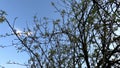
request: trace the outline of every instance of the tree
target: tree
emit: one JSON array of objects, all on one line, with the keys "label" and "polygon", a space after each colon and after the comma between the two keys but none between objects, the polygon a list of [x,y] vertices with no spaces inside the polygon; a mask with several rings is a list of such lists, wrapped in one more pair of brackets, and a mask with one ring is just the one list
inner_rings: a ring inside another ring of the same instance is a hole
[{"label": "tree", "polygon": [[[120,50],[119,35],[118,35],[114,32],[117,31],[120,26],[120,2],[114,0],[71,0],[67,1],[65,0],[61,0],[60,5],[56,5],[56,4],[52,2],[53,7],[55,7],[56,11],[59,13],[61,18],[51,21],[50,19],[45,17],[42,21],[38,21],[38,17],[35,16],[34,19],[35,27],[31,28],[27,27],[23,34],[19,36],[6,18],[4,19],[12,30],[20,42],[22,44],[17,48],[20,50],[28,52],[30,58],[28,61],[28,66],[32,68],[57,68],[55,67],[62,68],[74,68],[78,67],[80,68],[84,67],[91,68],[103,68],[120,67]],[[63,9],[58,9],[61,8]]]}]

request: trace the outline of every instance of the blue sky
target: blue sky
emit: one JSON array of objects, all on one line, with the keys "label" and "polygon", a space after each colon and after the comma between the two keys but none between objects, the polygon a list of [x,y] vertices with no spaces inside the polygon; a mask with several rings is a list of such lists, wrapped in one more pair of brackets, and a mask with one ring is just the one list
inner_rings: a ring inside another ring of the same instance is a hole
[{"label": "blue sky", "polygon": [[[53,1],[57,1],[55,0],[0,0],[0,10],[2,10],[7,11],[5,12],[9,15],[7,15],[7,19],[8,19],[10,23],[14,23],[13,22],[16,16],[17,17],[19,18],[16,20],[16,24],[15,27],[20,29],[25,27],[25,25],[24,25],[27,21],[28,25],[29,23],[30,25],[33,20],[33,16],[36,15],[41,18],[44,17],[54,18],[55,17],[54,14],[55,14],[54,11],[55,9],[52,7],[50,2]],[[6,66],[4,67],[7,68],[26,68],[18,65],[14,65],[6,64],[6,62],[10,60],[22,63],[23,62],[27,62],[28,55],[27,57],[26,53],[17,53],[16,49],[13,47],[9,47],[5,48],[0,48],[0,65]],[[7,33],[7,32],[10,33],[11,31],[7,24],[4,22],[5,23],[1,23],[0,26],[0,35]],[[4,45],[6,46],[11,45],[11,41],[12,41],[14,37],[8,37],[6,38],[0,38],[0,45]]]}]

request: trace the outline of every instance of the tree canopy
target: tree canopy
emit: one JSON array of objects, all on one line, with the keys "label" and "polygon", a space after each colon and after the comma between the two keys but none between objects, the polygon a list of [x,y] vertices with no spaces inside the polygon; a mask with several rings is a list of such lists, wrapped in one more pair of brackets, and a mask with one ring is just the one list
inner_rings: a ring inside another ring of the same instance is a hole
[{"label": "tree canopy", "polygon": [[32,68],[81,68],[85,67],[90,68],[103,68],[120,67],[120,36],[115,33],[115,31],[119,31],[118,29],[120,26],[120,2],[117,0],[61,0],[59,4],[52,2],[51,1],[52,6],[56,9],[56,12],[61,16],[58,16],[58,19],[52,20],[48,18],[44,17],[44,18],[40,20],[37,16],[34,16],[34,22],[35,26],[32,28],[27,27],[24,32],[20,35],[18,35],[10,23],[5,16],[3,19],[3,14],[1,14],[0,22],[6,21],[18,39],[20,43],[18,47],[17,46],[18,50],[27,52],[29,54],[30,58],[26,66]]}]

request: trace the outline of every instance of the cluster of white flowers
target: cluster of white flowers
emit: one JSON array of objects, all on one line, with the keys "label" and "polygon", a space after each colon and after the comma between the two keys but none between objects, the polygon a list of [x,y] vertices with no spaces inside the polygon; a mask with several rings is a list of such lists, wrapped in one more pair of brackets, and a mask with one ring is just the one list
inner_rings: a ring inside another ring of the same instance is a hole
[{"label": "cluster of white flowers", "polygon": [[32,35],[32,32],[27,31],[25,32],[21,31],[23,30],[17,29],[15,31],[18,36],[23,36],[21,35],[25,36],[29,36]]}]

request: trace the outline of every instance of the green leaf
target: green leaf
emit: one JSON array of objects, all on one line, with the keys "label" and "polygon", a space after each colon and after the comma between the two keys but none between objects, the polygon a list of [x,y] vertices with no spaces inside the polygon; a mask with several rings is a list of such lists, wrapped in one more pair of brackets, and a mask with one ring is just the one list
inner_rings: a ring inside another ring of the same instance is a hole
[{"label": "green leaf", "polygon": [[116,19],[118,20],[116,21],[120,23],[120,19]]},{"label": "green leaf", "polygon": [[4,17],[0,17],[0,23],[2,23],[6,20],[5,19]]}]

